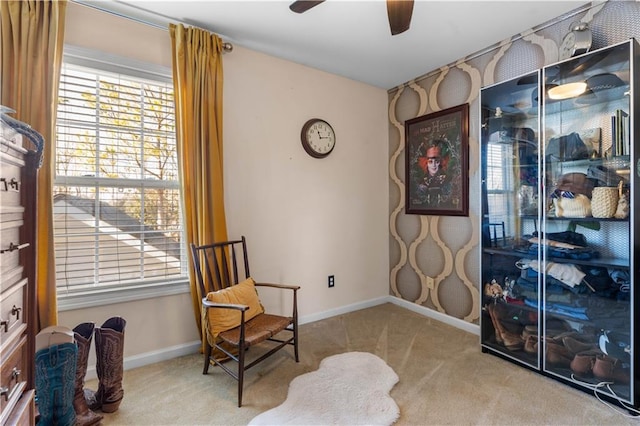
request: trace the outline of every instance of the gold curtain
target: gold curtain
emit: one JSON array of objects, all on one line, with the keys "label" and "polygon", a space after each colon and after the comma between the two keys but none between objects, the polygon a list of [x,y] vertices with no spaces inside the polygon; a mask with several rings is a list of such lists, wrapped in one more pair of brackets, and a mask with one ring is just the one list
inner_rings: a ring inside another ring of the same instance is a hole
[{"label": "gold curtain", "polygon": [[36,275],[38,306],[37,330],[57,324],[57,309],[55,279],[55,262],[53,244],[52,192],[53,188],[56,104],[62,59],[66,6],[66,0],[46,1],[25,0],[19,1],[0,1],[1,51],[0,75],[2,80],[0,103],[16,110],[15,118],[27,123],[44,137],[45,143],[42,166],[39,172],[37,198]]},{"label": "gold curtain", "polygon": [[[169,28],[172,46],[173,76],[176,110],[176,119],[178,158],[181,179],[187,244],[194,243],[198,245],[227,240],[227,233],[224,203],[223,180],[222,104],[223,98],[222,41],[218,36],[200,29],[171,24]],[[202,337],[201,316],[201,303],[202,297],[196,284],[192,261],[189,255],[190,283],[195,320]]]}]

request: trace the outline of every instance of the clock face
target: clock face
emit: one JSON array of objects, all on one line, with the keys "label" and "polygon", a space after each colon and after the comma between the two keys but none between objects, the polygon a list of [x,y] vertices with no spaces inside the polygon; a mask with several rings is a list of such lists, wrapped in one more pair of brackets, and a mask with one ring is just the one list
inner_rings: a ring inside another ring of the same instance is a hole
[{"label": "clock face", "polygon": [[568,32],[563,39],[559,49],[559,59],[562,60],[570,58],[570,57],[588,52],[592,44],[592,34],[587,23],[583,22],[573,22],[570,27]]},{"label": "clock face", "polygon": [[559,59],[562,60],[572,57],[575,50],[576,36],[574,32],[569,32],[564,38],[559,50]]},{"label": "clock face", "polygon": [[310,155],[316,158],[322,158],[327,156],[334,149],[336,141],[335,133],[330,124],[323,120],[317,119],[308,120],[303,127],[301,137],[303,147]]}]

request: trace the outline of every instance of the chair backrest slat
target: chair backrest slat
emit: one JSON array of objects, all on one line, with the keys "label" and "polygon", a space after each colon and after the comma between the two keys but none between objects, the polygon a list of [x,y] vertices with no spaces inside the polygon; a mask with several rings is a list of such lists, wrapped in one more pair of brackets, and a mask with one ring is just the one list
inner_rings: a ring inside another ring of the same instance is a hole
[{"label": "chair backrest slat", "polygon": [[[212,291],[216,291],[236,284],[250,276],[246,244],[244,236],[239,240],[235,240],[197,246],[191,243],[191,248],[196,278],[202,297],[205,297],[208,292]],[[239,271],[240,264],[245,269]],[[242,255],[242,260],[237,258]]]},{"label": "chair backrest slat", "polygon": [[236,255],[235,246],[232,245],[230,248],[231,249],[232,269],[233,272],[231,278],[230,276],[232,284],[236,284],[239,282],[238,277],[238,272]]},{"label": "chair backrest slat", "polygon": [[251,276],[250,275],[248,259],[246,244],[246,240],[244,236],[242,236],[241,239],[242,243],[243,255],[245,271],[247,277]]},{"label": "chair backrest slat", "polygon": [[229,274],[228,270],[226,253],[225,246],[222,246],[217,248],[214,247],[212,250],[214,254],[214,267],[216,272],[216,276],[213,282],[218,284],[214,290],[217,290],[228,287],[229,283],[228,274]]}]

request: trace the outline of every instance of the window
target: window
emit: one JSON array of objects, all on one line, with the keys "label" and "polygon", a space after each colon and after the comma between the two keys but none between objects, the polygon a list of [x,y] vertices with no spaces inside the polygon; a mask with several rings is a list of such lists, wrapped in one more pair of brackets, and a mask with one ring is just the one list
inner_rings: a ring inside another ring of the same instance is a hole
[{"label": "window", "polygon": [[[116,295],[116,300],[130,300],[181,284],[183,292],[188,276],[186,254],[183,245],[175,131],[173,91],[170,75],[145,71],[145,66],[116,58],[96,60],[66,48],[60,83],[57,111],[53,218],[57,292],[61,305],[91,306],[90,300],[105,304],[105,298]],[[121,66],[116,65],[119,59],[127,64]]]},{"label": "window", "polygon": [[513,236],[514,230],[512,227],[512,221],[508,219],[514,214],[513,208],[512,195],[514,185],[512,173],[514,172],[512,163],[513,153],[513,148],[511,144],[490,142],[487,146],[486,150],[487,162],[487,192],[489,216],[489,222],[497,224],[505,223],[506,228],[502,231],[508,236]]}]

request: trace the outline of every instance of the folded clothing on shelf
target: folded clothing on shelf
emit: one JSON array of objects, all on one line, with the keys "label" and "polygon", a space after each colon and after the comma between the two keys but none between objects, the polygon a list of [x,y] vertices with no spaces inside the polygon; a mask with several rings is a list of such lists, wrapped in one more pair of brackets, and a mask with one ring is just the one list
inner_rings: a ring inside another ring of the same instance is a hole
[{"label": "folded clothing on shelf", "polygon": [[586,238],[583,234],[573,231],[569,231],[546,233],[536,231],[531,234],[533,238],[539,237],[540,238],[545,238],[549,245],[557,245],[557,243],[562,243],[567,244],[570,248],[581,247],[587,247],[588,245]]},{"label": "folded clothing on shelf", "polygon": [[627,179],[621,175],[615,170],[602,165],[590,165],[587,170],[587,177],[593,181],[594,181],[597,186],[612,187],[617,187],[622,181],[624,185],[628,184]]},{"label": "folded clothing on shelf", "polygon": [[588,247],[586,237],[582,234],[572,231],[565,231],[545,234],[541,232],[535,231],[528,240],[531,244],[528,249],[528,254],[535,255],[538,251],[540,243],[545,246],[549,255],[553,257],[562,258],[587,260],[601,257],[600,253],[595,249]]},{"label": "folded clothing on shelf", "polygon": [[531,268],[538,273],[545,273],[558,280],[571,288],[573,288],[581,284],[586,274],[574,265],[572,264],[562,264],[554,262],[547,262],[542,269],[540,262],[536,259],[522,259],[516,263],[516,266],[521,269]]},{"label": "folded clothing on shelf", "polygon": [[[588,320],[590,319],[587,314],[587,308],[568,305],[555,303],[549,303],[548,300],[545,304],[545,310],[549,312],[561,315],[569,318],[581,320]],[[526,301],[525,299],[525,304],[532,307],[537,307],[530,301]]]},{"label": "folded clothing on shelf", "polygon": [[[600,257],[600,253],[593,249],[585,247],[583,248],[577,248],[573,249],[560,247],[547,247],[547,252],[549,256],[558,258],[567,259],[586,260],[595,259]],[[533,244],[529,247],[528,254],[535,255],[538,250],[538,244]]]},{"label": "folded clothing on shelf", "polygon": [[568,134],[550,138],[545,150],[545,154],[549,157],[563,161],[586,159],[590,157],[590,150],[586,145],[577,132],[573,132]]}]

